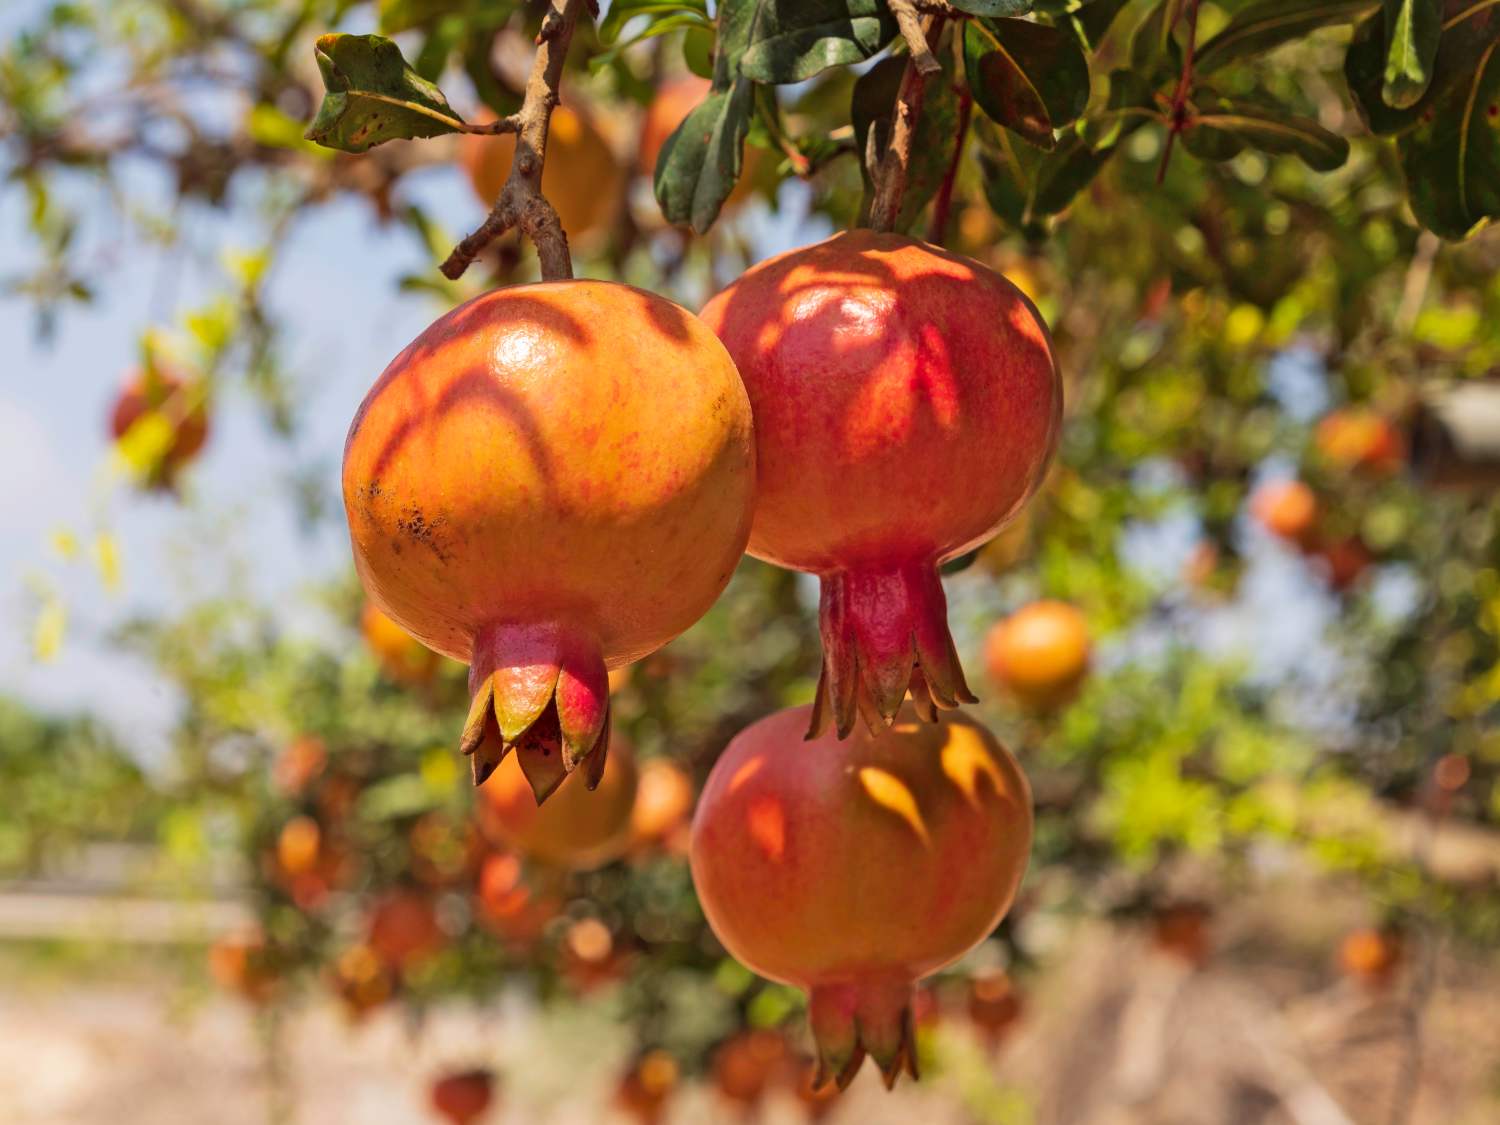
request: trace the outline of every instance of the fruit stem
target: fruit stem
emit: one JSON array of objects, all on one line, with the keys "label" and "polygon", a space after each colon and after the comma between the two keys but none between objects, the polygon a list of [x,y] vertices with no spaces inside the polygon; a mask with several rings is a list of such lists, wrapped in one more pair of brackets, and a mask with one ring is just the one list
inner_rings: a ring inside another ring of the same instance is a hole
[{"label": "fruit stem", "polygon": [[871,229],[884,232],[893,231],[898,220],[910,165],[912,147],[924,97],[926,78],[942,68],[931,52],[930,44],[942,27],[943,17],[936,15],[917,16],[910,0],[891,0],[890,6],[911,52],[892,113],[888,144],[878,162],[873,158],[875,130],[871,130],[871,149],[866,158],[875,187],[867,224]]},{"label": "fruit stem", "polygon": [[560,101],[559,89],[563,68],[579,9],[587,0],[551,0],[536,39],[537,49],[520,108],[514,116],[517,137],[510,175],[483,224],[460,242],[440,268],[448,279],[457,280],[489,244],[513,227],[519,227],[536,246],[543,280],[571,279],[573,272],[567,237],[555,210],[542,193],[541,186],[551,114]]}]

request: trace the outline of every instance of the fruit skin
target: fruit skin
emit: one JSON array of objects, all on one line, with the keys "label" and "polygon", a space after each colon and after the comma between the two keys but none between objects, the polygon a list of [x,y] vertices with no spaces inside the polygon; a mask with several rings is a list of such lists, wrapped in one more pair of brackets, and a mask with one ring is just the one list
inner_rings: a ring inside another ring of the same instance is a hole
[{"label": "fruit skin", "polygon": [[203,389],[196,381],[176,372],[156,367],[149,371],[137,369],[128,376],[111,409],[109,430],[113,440],[120,441],[137,422],[150,413],[160,414],[171,426],[171,436],[162,454],[161,462],[148,473],[146,484],[156,488],[171,488],[179,471],[198,456],[207,442],[209,431],[207,402]]},{"label": "fruit skin", "polygon": [[[541,187],[544,196],[553,207],[569,239],[584,241],[607,230],[623,201],[624,175],[603,135],[587,113],[567,104],[555,107],[548,129],[546,156]],[[510,174],[516,146],[515,134],[471,135],[460,138],[460,158],[476,196],[486,208],[493,206]]]},{"label": "fruit skin", "polygon": [[1091,656],[1090,635],[1086,619],[1076,607],[1061,601],[1043,600],[1029,604],[992,627],[986,637],[984,648],[985,663],[990,678],[1028,709],[1041,712],[1053,710],[1072,700],[1088,672]]},{"label": "fruit skin", "polygon": [[700,902],[715,934],[731,954],[764,977],[808,989],[822,1077],[847,1085],[868,1050],[891,1084],[901,1069],[916,1070],[911,1035],[913,983],[953,962],[985,938],[1005,914],[1022,879],[1032,836],[1031,794],[1018,764],[985,728],[963,714],[946,713],[933,724],[921,723],[909,704],[892,727],[873,734],[861,729],[842,742],[828,731],[808,743],[803,738],[810,707],[781,711],[747,728],[729,744],[709,776],[694,817],[690,863]]},{"label": "fruit skin", "polygon": [[1387,477],[1399,471],[1406,461],[1406,445],[1404,437],[1388,418],[1367,407],[1347,407],[1332,412],[1319,421],[1314,434],[1314,442],[1320,454],[1332,466],[1345,471],[1355,471],[1374,478]]},{"label": "fruit skin", "polygon": [[431,682],[439,667],[441,657],[414,639],[372,603],[367,602],[361,611],[360,624],[361,635],[387,677],[393,681],[411,686],[421,686]]},{"label": "fruit skin", "polygon": [[631,746],[621,738],[614,737],[600,784],[591,793],[582,778],[566,779],[549,801],[539,807],[516,756],[509,757],[479,789],[479,821],[487,834],[537,860],[567,870],[592,870],[622,856],[631,843],[631,817],[637,792],[638,775]]},{"label": "fruit skin", "polygon": [[820,575],[820,623],[825,655],[811,729],[816,734],[829,720],[846,736],[858,711],[869,725],[891,721],[909,688],[923,715],[973,701],[946,626],[946,603],[936,566],[987,541],[1020,510],[1042,481],[1061,427],[1062,389],[1050,336],[1034,305],[1006,278],[970,260],[904,236],[859,230],[781,255],[751,269],[708,303],[701,316],[725,343],[745,382],[755,416],[760,475],[749,553],[779,565]]},{"label": "fruit skin", "polygon": [[540,801],[585,759],[591,784],[602,774],[608,710],[606,672],[656,650],[699,618],[727,583],[747,540],[755,472],[750,405],[730,357],[705,326],[682,308],[650,293],[610,282],[579,280],[510,287],[477,297],[436,321],[388,366],[358,411],[345,446],[343,489],[356,566],[371,601],[426,647],[470,664],[471,713],[461,741],[480,783],[513,747]]},{"label": "fruit skin", "polygon": [[1308,546],[1316,534],[1319,511],[1317,496],[1305,482],[1294,480],[1268,482],[1257,489],[1251,499],[1251,513],[1267,530],[1281,539],[1300,546]]},{"label": "fruit skin", "polygon": [[493,1101],[493,1075],[483,1068],[445,1074],[434,1081],[430,1090],[430,1101],[437,1114],[454,1125],[468,1125],[483,1116]]}]

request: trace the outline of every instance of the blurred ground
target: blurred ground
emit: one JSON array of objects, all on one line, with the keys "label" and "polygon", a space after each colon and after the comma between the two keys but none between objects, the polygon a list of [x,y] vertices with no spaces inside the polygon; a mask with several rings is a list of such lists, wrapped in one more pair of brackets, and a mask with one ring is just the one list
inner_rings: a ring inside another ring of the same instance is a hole
[{"label": "blurred ground", "polygon": [[[1332,952],[1346,928],[1366,920],[1336,886],[1299,882],[1236,898],[1215,920],[1212,958],[1200,970],[1155,949],[1143,931],[1093,921],[1060,930],[1047,959],[1053,970],[1029,982],[1027,1016],[993,1066],[957,1015],[942,1024],[932,1045],[935,1070],[922,1084],[887,1096],[868,1069],[828,1120],[835,1125],[945,1125],[989,1121],[1071,1125],[1475,1125],[1500,1120],[1500,982],[1493,967],[1420,940],[1392,987],[1374,990],[1339,976]],[[188,1122],[261,1125],[280,1096],[291,1121],[313,1125],[404,1125],[430,1121],[422,1104],[427,1077],[445,1067],[481,1062],[503,1070],[506,1092],[492,1125],[598,1125],[619,1121],[608,1101],[623,1046],[600,1009],[570,1008],[540,1016],[519,997],[487,1008],[447,1008],[418,1028],[389,1013],[351,1030],[333,1007],[318,1004],[294,1012],[279,1030],[281,1081],[272,1083],[263,1046],[267,1029],[239,1002],[187,984],[160,959],[127,952],[59,966],[13,948],[0,959],[0,1121],[17,1125],[167,1125]],[[677,1100],[668,1125],[739,1121],[709,1090],[694,1088]],[[759,1120],[771,1125],[801,1120],[791,1096],[779,1092]]]}]

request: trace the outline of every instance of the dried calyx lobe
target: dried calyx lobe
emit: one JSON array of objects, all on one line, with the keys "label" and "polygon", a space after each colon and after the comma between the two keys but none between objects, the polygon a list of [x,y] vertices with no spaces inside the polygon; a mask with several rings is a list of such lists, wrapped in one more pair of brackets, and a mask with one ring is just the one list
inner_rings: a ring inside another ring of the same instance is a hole
[{"label": "dried calyx lobe", "polygon": [[609,703],[607,673],[598,645],[575,629],[551,624],[496,624],[477,635],[470,664],[471,706],[460,749],[471,758],[475,785],[482,784],[513,749],[539,805],[547,799],[573,770],[582,767],[588,788],[595,789],[603,775],[609,739]]},{"label": "dried calyx lobe", "polygon": [[911,981],[898,977],[871,980],[856,980],[818,985],[810,990],[809,1017],[817,1051],[817,1071],[814,1081],[819,1088],[834,1080],[841,1091],[851,1083],[867,1054],[878,1064],[887,1089],[892,1088],[903,1070],[914,1079],[918,1078]]},{"label": "dried calyx lobe", "polygon": [[841,738],[851,733],[857,715],[875,732],[892,724],[909,689],[915,710],[927,721],[935,721],[937,708],[950,709],[978,701],[967,686],[946,619],[946,601],[935,562],[926,560],[904,563],[890,570],[861,569],[821,575],[820,624],[824,657],[808,738],[821,734],[831,720]]}]

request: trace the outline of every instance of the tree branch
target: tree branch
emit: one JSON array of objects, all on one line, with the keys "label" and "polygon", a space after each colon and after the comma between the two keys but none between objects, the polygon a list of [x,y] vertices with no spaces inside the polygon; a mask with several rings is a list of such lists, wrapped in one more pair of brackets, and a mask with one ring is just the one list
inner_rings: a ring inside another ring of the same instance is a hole
[{"label": "tree branch", "polygon": [[917,69],[924,77],[941,71],[941,64],[933,54],[928,42],[927,28],[917,12],[914,0],[889,0],[889,8],[896,20],[899,30],[911,53],[911,58]]},{"label": "tree branch", "polygon": [[[924,97],[926,78],[917,53],[915,49],[904,73],[892,115],[889,141],[878,165],[872,168],[874,191],[868,222],[872,230],[889,232],[894,229],[898,220],[910,163],[912,145]],[[921,18],[919,28],[922,52],[941,70],[930,50],[929,41],[941,28],[942,16],[929,15]],[[908,15],[912,14],[909,0],[892,0],[891,9],[902,19],[897,7],[905,7]],[[871,138],[873,148],[874,131],[872,127]]]},{"label": "tree branch", "polygon": [[943,245],[947,228],[956,178],[960,165],[972,114],[972,95],[966,86],[958,90],[958,111],[957,136],[951,158],[935,200],[927,237],[927,241],[937,245]]},{"label": "tree branch", "polygon": [[[1199,0],[1187,0],[1188,30],[1182,68],[1168,111],[1168,132],[1161,162],[1158,168],[1156,183],[1160,184],[1164,181],[1176,136],[1186,128],[1188,122],[1186,109],[1193,82]],[[1180,19],[1182,13],[1180,8],[1176,19]]]},{"label": "tree branch", "polygon": [[492,241],[513,227],[519,227],[536,246],[544,281],[572,278],[572,265],[566,234],[552,206],[542,194],[541,185],[551,113],[560,100],[558,90],[578,11],[588,0],[552,0],[536,40],[538,46],[520,110],[494,124],[496,132],[513,131],[504,124],[514,119],[517,142],[510,174],[491,211],[480,227],[460,242],[440,268],[444,276],[456,281]]}]

